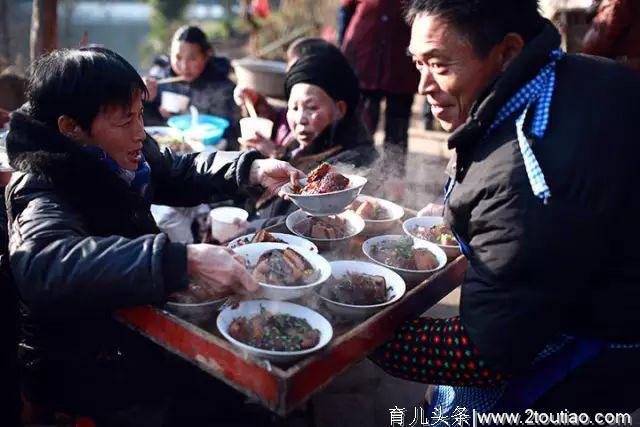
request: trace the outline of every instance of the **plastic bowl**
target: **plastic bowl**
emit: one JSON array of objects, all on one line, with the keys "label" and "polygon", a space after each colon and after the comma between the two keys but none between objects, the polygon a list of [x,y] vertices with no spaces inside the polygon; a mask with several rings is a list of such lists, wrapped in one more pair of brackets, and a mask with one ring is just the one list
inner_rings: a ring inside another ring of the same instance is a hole
[{"label": "plastic bowl", "polygon": [[241,133],[242,138],[255,138],[257,133],[266,138],[271,138],[274,122],[268,119],[259,117],[246,117],[239,120],[240,125]]},{"label": "plastic bowl", "polygon": [[434,269],[428,270],[410,270],[396,267],[385,264],[377,260],[371,256],[372,246],[378,244],[391,241],[396,241],[407,237],[401,235],[385,235],[371,238],[365,241],[362,246],[363,253],[373,262],[379,265],[386,267],[399,274],[406,281],[412,283],[419,282],[427,278],[437,271],[445,267],[447,261],[447,257],[443,250],[435,244],[414,238],[414,248],[426,248],[435,256],[438,262],[438,266]]},{"label": "plastic bowl", "polygon": [[336,216],[345,218],[348,231],[352,231],[347,236],[336,239],[322,239],[314,238],[305,235],[296,230],[296,225],[309,217],[305,212],[298,210],[288,215],[286,222],[286,226],[291,232],[300,237],[308,240],[315,244],[320,250],[332,250],[345,244],[352,238],[361,233],[365,226],[364,220],[353,212],[347,211]]},{"label": "plastic bowl", "polygon": [[[336,215],[342,213],[358,196],[367,182],[367,179],[361,176],[353,175],[343,175],[350,180],[348,188],[338,191],[321,194],[307,195],[301,195],[294,193],[290,183],[285,185],[282,190],[291,200],[296,205],[304,212],[313,216],[321,216]],[[301,185],[306,185],[306,180],[300,180]]]},{"label": "plastic bowl", "polygon": [[[311,309],[300,305],[282,301],[255,300],[241,302],[236,306],[225,308],[217,318],[217,326],[221,334],[231,343],[242,350],[257,357],[266,359],[278,363],[288,363],[302,358],[323,348],[331,341],[333,334],[333,329],[328,320],[318,313]],[[229,328],[235,319],[242,316],[249,318],[260,313],[262,307],[274,314],[286,314],[305,319],[311,327],[320,331],[320,340],[317,345],[309,349],[297,351],[278,351],[266,350],[251,346],[233,338],[229,333]]]},{"label": "plastic bowl", "polygon": [[328,285],[325,283],[317,292],[318,296],[325,301],[327,308],[339,316],[351,320],[359,319],[367,317],[402,298],[406,291],[406,285],[404,280],[400,275],[385,267],[368,262],[360,261],[335,261],[330,263],[332,271],[332,276],[338,278],[345,276],[348,272],[372,275],[383,276],[389,289],[386,295],[391,296],[386,302],[373,305],[360,305],[348,304],[332,300],[328,297],[323,288]]},{"label": "plastic bowl", "polygon": [[191,128],[192,120],[191,115],[178,115],[167,120],[168,126],[175,128],[183,132],[185,137],[188,141],[195,140],[199,141],[206,145],[213,145],[219,142],[223,135],[226,129],[230,124],[228,120],[221,117],[210,115],[199,115],[198,123],[196,129]]},{"label": "plastic bowl", "polygon": [[307,260],[319,274],[317,279],[313,282],[309,284],[298,286],[285,286],[275,285],[259,282],[260,289],[260,296],[268,299],[281,301],[299,298],[312,292],[314,288],[325,282],[331,276],[331,266],[322,256],[290,245],[278,243],[255,243],[237,247],[232,249],[238,254],[244,257],[250,266],[255,266],[262,254],[273,249],[283,249],[290,248],[294,250]]},{"label": "plastic bowl", "polygon": [[[429,241],[412,233],[413,229],[420,226],[430,228],[437,225],[444,224],[444,218],[437,216],[425,216],[423,217],[417,217],[406,220],[403,224],[403,229],[406,234],[418,240]],[[433,242],[429,242],[435,244],[443,250],[447,256],[449,260],[456,259],[461,253],[460,245],[443,245]]]}]

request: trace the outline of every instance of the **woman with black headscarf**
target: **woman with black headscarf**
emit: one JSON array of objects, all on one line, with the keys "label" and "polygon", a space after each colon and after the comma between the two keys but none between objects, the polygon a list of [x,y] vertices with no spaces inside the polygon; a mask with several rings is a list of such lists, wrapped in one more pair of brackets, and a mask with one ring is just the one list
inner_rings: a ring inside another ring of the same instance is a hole
[{"label": "woman with black headscarf", "polygon": [[[341,52],[328,52],[306,56],[298,60],[289,70],[286,77],[285,86],[288,101],[287,120],[293,135],[293,140],[286,148],[283,159],[303,171],[308,172],[324,161],[333,164],[339,163],[353,167],[362,167],[370,165],[377,157],[372,138],[356,111],[360,98],[359,80]],[[289,213],[292,209],[291,203],[265,194],[256,200],[252,199],[249,207],[255,214],[258,219],[268,219]]]}]

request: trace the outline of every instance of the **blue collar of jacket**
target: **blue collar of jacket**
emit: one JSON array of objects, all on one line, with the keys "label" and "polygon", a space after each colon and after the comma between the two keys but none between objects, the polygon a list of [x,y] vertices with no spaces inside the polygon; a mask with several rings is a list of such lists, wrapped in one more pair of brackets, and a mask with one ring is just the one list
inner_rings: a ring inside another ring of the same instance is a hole
[{"label": "blue collar of jacket", "polygon": [[482,139],[488,129],[494,121],[499,111],[524,85],[538,74],[542,68],[548,64],[550,52],[559,47],[561,40],[560,35],[551,22],[546,21],[541,32],[527,44],[521,53],[504,72],[492,84],[472,107],[469,120],[451,134],[448,140],[449,149],[461,148],[468,146]]}]

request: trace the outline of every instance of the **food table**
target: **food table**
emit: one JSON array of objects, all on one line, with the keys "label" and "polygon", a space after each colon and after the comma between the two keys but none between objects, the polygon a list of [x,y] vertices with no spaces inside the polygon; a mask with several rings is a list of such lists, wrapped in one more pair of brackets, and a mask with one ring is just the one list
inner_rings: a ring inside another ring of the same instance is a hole
[{"label": "food table", "polygon": [[[218,313],[213,313],[210,319],[199,324],[192,324],[161,308],[148,306],[125,309],[116,313],[117,319],[169,351],[182,357],[210,375],[226,383],[240,392],[257,399],[266,407],[283,417],[297,408],[334,379],[393,336],[395,329],[405,320],[419,316],[456,288],[462,281],[467,264],[463,256],[447,263],[445,268],[418,284],[407,283],[407,292],[399,301],[361,321],[344,321],[324,311],[318,299],[309,298],[299,304],[310,305],[330,320],[334,330],[333,339],[326,347],[289,366],[278,366],[243,352],[222,337],[214,324]],[[343,259],[363,259],[360,248],[366,237],[356,236],[341,251],[321,254],[330,260]],[[281,223],[268,231],[288,232]],[[396,232],[402,233],[399,222]]]}]

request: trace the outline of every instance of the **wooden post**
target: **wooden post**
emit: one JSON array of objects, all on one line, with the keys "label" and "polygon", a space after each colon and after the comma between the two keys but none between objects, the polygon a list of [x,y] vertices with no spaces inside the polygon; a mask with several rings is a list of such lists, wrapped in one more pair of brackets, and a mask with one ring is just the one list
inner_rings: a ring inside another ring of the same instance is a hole
[{"label": "wooden post", "polygon": [[0,0],[0,65],[7,65],[11,59],[10,44],[10,40],[8,24],[8,7],[7,0]]},{"label": "wooden post", "polygon": [[55,49],[57,42],[57,0],[33,0],[32,17],[30,41],[30,57],[32,62],[41,55]]}]

